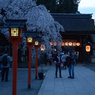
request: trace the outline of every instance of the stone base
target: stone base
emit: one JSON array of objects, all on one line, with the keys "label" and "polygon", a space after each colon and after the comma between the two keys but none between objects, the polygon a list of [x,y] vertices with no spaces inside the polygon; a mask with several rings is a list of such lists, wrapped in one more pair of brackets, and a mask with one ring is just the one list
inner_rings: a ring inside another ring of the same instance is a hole
[{"label": "stone base", "polygon": [[42,81],[43,77],[43,72],[39,72],[38,75],[40,80],[41,79]]}]

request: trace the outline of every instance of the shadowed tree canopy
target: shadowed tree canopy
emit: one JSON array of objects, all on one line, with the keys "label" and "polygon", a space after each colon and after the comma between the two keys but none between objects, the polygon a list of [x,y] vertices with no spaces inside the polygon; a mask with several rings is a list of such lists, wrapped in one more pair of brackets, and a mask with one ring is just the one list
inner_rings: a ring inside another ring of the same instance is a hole
[{"label": "shadowed tree canopy", "polygon": [[[64,29],[62,25],[61,25],[56,21],[54,19],[51,15],[47,10],[45,6],[40,4],[40,5],[37,6],[35,0],[11,0],[13,2],[10,2],[10,0],[7,0],[6,1],[6,3],[4,3],[5,1],[3,0],[1,0],[0,3],[0,20],[4,22],[5,22],[6,19],[27,19],[26,25],[27,27],[27,31],[32,31],[30,32],[36,31],[37,33],[41,38],[43,44],[45,44],[45,49],[48,51],[52,50],[50,43],[50,41],[54,42],[56,41],[58,43],[62,41],[62,37],[60,33],[60,31],[64,32]],[[5,35],[8,40],[9,40],[9,31],[6,27],[6,29],[4,29],[0,32],[3,33]],[[22,43],[23,47],[22,50],[25,50],[26,44],[26,40],[24,36],[23,39]],[[58,46],[58,47],[60,51],[61,46],[62,45]]]},{"label": "shadowed tree canopy", "polygon": [[37,4],[39,5],[40,4],[44,4],[48,10],[52,13],[76,13],[78,10],[78,4],[80,0],[37,0]]}]

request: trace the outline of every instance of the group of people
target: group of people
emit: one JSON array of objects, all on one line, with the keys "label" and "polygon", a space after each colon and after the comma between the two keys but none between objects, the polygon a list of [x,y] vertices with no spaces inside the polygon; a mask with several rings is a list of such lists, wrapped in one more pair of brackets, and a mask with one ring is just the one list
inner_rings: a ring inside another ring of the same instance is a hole
[{"label": "group of people", "polygon": [[[49,60],[49,64],[51,65],[52,61],[51,63],[51,59],[55,64],[56,69],[55,74],[56,79],[58,76],[57,77],[58,70],[59,68],[59,77],[62,78],[61,71],[61,66],[63,63],[63,67],[65,70],[68,66],[69,75],[68,78],[74,79],[74,64],[75,66],[78,58],[77,52],[75,56],[75,53],[73,51],[69,51],[66,55],[66,53],[63,53],[61,56],[61,54],[56,52],[52,55],[53,54],[49,53],[49,57],[48,58],[45,52],[45,66]],[[4,55],[3,55],[1,59],[2,59],[2,63],[1,67],[2,69],[2,75],[1,73],[2,79],[0,80],[5,81],[3,80],[8,81],[8,76],[10,64],[10,55],[9,57],[7,50]]]},{"label": "group of people", "polygon": [[64,54],[61,56],[59,52],[54,60],[55,65],[56,67],[55,76],[57,79],[57,73],[59,68],[59,77],[62,78],[61,71],[61,63],[62,63],[64,68],[66,69],[67,66],[68,68],[69,74],[68,78],[74,79],[74,65],[76,64],[76,60],[74,51],[70,51],[66,54]]}]

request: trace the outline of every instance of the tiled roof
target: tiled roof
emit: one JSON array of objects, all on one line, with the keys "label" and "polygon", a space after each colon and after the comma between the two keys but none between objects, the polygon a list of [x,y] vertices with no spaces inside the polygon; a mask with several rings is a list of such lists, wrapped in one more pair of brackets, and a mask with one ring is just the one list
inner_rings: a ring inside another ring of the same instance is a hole
[{"label": "tiled roof", "polygon": [[6,20],[6,23],[4,25],[4,27],[9,28],[23,28],[25,24],[25,23],[27,20],[20,19],[22,20],[16,19],[10,19]]},{"label": "tiled roof", "polygon": [[72,32],[77,33],[77,32],[80,33],[78,32],[84,33],[82,32],[86,33],[84,32],[89,33],[95,33],[95,29],[94,20],[92,18],[92,14],[71,14],[57,13],[52,13],[50,14],[54,17],[55,21],[57,21],[64,27],[65,33],[68,32],[74,31]]}]

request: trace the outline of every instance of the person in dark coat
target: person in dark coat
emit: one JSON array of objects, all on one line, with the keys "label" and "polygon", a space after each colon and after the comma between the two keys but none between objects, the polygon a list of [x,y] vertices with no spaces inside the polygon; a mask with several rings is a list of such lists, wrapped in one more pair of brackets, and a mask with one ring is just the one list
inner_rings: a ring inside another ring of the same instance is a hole
[{"label": "person in dark coat", "polygon": [[69,63],[68,67],[69,71],[69,77],[68,78],[74,79],[74,66],[75,62],[74,59],[75,61],[74,56],[74,52],[68,52],[68,57],[67,58],[69,59],[67,59]]},{"label": "person in dark coat", "polygon": [[[8,77],[10,65],[10,56],[9,56],[7,51],[5,51],[5,53],[2,57],[2,65],[1,64],[2,70],[2,79],[0,80],[4,81],[4,77],[5,77],[5,81],[8,81]],[[6,55],[6,61],[3,60],[5,59],[3,59]],[[3,63],[6,62],[8,63],[5,65]],[[4,61],[4,62],[3,62],[3,61]]]},{"label": "person in dark coat", "polygon": [[59,53],[56,57],[54,62],[55,62],[56,69],[55,74],[56,79],[57,77],[57,73],[59,68],[59,77],[62,78],[61,73],[61,60],[60,55]]}]

